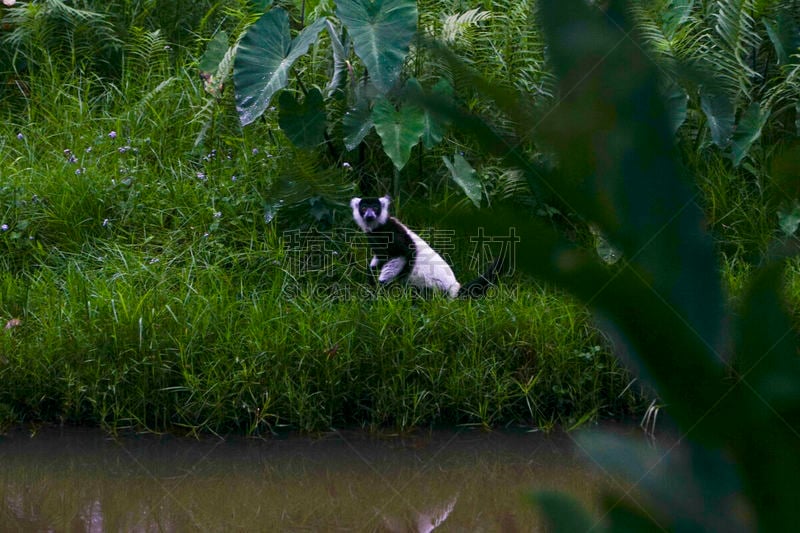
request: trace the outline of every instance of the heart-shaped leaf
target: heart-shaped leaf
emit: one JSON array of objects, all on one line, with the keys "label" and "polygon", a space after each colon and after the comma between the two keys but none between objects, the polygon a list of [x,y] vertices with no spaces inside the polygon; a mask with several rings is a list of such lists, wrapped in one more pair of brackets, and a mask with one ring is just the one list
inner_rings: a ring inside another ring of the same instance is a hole
[{"label": "heart-shaped leaf", "polygon": [[719,147],[724,149],[729,145],[735,122],[735,109],[729,98],[720,93],[703,91],[701,94],[701,108],[707,119],[711,133],[713,142]]},{"label": "heart-shaped leaf", "polygon": [[416,31],[417,15],[416,1],[412,0],[336,0],[336,14],[346,27],[353,42],[355,52],[364,63],[374,84],[382,94],[387,93],[395,84],[408,51],[412,39]]},{"label": "heart-shaped leaf", "polygon": [[480,203],[482,195],[482,185],[480,181],[476,176],[476,172],[461,154],[455,154],[453,163],[444,156],[442,158],[445,164],[448,168],[454,180],[461,188],[476,207],[480,207]]},{"label": "heart-shaped leaf", "polygon": [[322,95],[318,89],[314,88],[308,92],[303,102],[296,100],[292,93],[286,91],[282,92],[279,98],[279,117],[278,121],[281,128],[294,145],[303,148],[311,148],[323,143],[326,124],[326,113]]},{"label": "heart-shaped leaf", "polygon": [[759,102],[753,102],[744,112],[741,117],[734,133],[731,147],[734,166],[738,166],[746,155],[754,142],[760,137],[762,129],[766,122],[770,114],[769,110],[762,110]]},{"label": "heart-shaped leaf", "polygon": [[372,114],[369,107],[369,100],[365,96],[361,95],[357,97],[356,104],[343,115],[342,124],[345,145],[348,151],[352,151],[359,145],[369,132],[374,125]]},{"label": "heart-shaped leaf", "polygon": [[782,209],[778,211],[779,226],[781,230],[786,237],[792,236],[800,226],[800,204],[796,201],[790,209]]},{"label": "heart-shaped leaf", "polygon": [[385,99],[380,99],[375,103],[372,114],[373,121],[377,132],[381,138],[384,150],[398,170],[402,169],[410,157],[411,150],[418,142],[424,130],[424,121],[423,112],[418,108],[407,104],[397,110],[392,103]]},{"label": "heart-shaped leaf", "polygon": [[222,61],[228,49],[228,34],[224,31],[219,31],[208,44],[206,50],[201,59],[198,66],[201,72],[212,74],[216,73],[217,69]]},{"label": "heart-shaped leaf", "polygon": [[688,93],[677,83],[672,81],[663,89],[663,93],[666,99],[666,104],[671,131],[674,135],[686,119],[688,104]]},{"label": "heart-shaped leaf", "polygon": [[276,8],[266,13],[246,31],[239,44],[234,66],[234,78],[236,106],[242,125],[250,124],[266,110],[274,94],[287,85],[289,70],[299,57],[306,53],[310,45],[314,42],[325,25],[325,18],[320,18],[300,32],[294,40],[291,40],[288,13],[282,9]]},{"label": "heart-shaped leaf", "polygon": [[793,63],[797,64],[796,52],[800,47],[800,21],[791,13],[792,9],[797,9],[788,4],[779,6],[773,22],[764,18],[763,23],[775,50],[779,65],[789,65]]},{"label": "heart-shaped leaf", "polygon": [[331,47],[333,58],[333,70],[330,81],[326,87],[326,96],[330,97],[335,92],[341,88],[346,79],[347,65],[345,49],[334,26],[330,20],[327,20],[326,26],[331,42]]},{"label": "heart-shaped leaf", "polygon": [[[424,130],[422,136],[423,145],[428,149],[432,148],[441,142],[444,134],[444,125],[442,121],[424,109]],[[447,80],[443,78],[433,88],[432,93],[435,98],[444,98],[452,95],[452,87]],[[407,87],[412,94],[417,93],[422,94],[422,89],[418,81],[414,78],[410,78],[407,82]]]}]

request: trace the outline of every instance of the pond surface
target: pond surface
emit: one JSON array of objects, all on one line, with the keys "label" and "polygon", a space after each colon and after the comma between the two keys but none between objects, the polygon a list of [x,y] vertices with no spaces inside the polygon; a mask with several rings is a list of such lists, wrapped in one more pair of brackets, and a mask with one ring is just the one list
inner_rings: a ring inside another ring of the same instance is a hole
[{"label": "pond surface", "polygon": [[336,432],[317,438],[298,437],[259,439],[200,439],[148,436],[112,438],[99,430],[71,429],[42,429],[32,436],[30,430],[14,430],[0,437],[0,531],[84,531],[88,532],[213,531],[432,531],[478,531],[540,531],[541,523],[525,496],[532,490],[556,490],[568,492],[596,510],[593,500],[604,480],[590,468],[568,435],[471,431],[420,432],[410,437],[380,438],[359,433]]}]

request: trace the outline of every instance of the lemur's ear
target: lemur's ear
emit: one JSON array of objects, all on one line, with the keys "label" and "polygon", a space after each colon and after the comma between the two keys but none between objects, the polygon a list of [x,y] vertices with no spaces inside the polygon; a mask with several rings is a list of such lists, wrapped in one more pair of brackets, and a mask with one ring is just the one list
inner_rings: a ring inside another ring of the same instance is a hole
[{"label": "lemur's ear", "polygon": [[354,209],[358,207],[361,201],[361,198],[357,197],[355,197],[351,199],[350,204],[351,208]]},{"label": "lemur's ear", "polygon": [[388,208],[391,202],[391,199],[389,195],[385,195],[379,199],[381,205],[384,209]]}]

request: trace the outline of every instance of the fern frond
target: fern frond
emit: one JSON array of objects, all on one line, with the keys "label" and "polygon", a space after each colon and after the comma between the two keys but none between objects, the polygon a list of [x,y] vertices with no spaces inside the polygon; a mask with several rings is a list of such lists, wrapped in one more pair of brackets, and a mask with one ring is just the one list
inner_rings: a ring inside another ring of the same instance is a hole
[{"label": "fern frond", "polygon": [[[793,56],[796,63],[785,68],[785,76],[772,85],[767,91],[765,99],[765,108],[773,110],[776,115],[787,109],[793,107],[800,110],[800,53]],[[798,120],[798,131],[800,131],[800,113],[796,120]]]},{"label": "fern frond", "polygon": [[134,26],[131,30],[131,36],[125,48],[126,54],[126,66],[135,76],[148,76],[163,73],[167,70],[169,57],[167,52],[168,44],[160,30],[148,31]]},{"label": "fern frond", "polygon": [[479,8],[475,8],[462,13],[444,16],[442,24],[441,37],[445,43],[452,44],[467,31],[470,27],[478,25],[479,23],[492,17],[492,13]]},{"label": "fern frond", "polygon": [[13,30],[2,37],[2,44],[11,47],[16,53],[24,55],[31,63],[36,64],[39,60],[62,59],[70,61],[76,67],[79,61],[97,61],[99,56],[118,50],[122,45],[109,18],[104,14],[71,6],[62,0],[43,0],[39,2],[21,3],[9,8],[3,20],[4,24],[8,24]]},{"label": "fern frond", "polygon": [[648,51],[656,55],[657,60],[669,63],[674,62],[675,58],[672,41],[666,36],[660,24],[656,21],[654,17],[641,3],[634,2],[629,5],[629,11],[637,26],[640,35],[648,49]]},{"label": "fern frond", "polygon": [[[749,95],[749,82],[746,78],[761,78],[760,74],[751,67],[751,62],[747,57],[756,54],[763,37],[759,34],[754,16],[754,0],[721,0],[717,2],[718,9],[714,15],[716,22],[714,28],[721,40],[720,45],[736,61],[728,61],[726,66],[735,67],[739,75],[732,76],[739,80],[740,88]],[[732,75],[733,71],[727,74]]]}]

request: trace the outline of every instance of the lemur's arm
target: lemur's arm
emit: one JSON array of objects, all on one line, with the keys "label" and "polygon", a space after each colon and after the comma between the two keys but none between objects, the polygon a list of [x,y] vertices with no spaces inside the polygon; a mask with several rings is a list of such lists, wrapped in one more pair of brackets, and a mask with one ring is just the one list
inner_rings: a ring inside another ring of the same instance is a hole
[{"label": "lemur's arm", "polygon": [[383,284],[387,284],[396,278],[403,270],[407,261],[405,257],[399,256],[401,257],[396,257],[386,262],[381,269],[378,281]]}]

